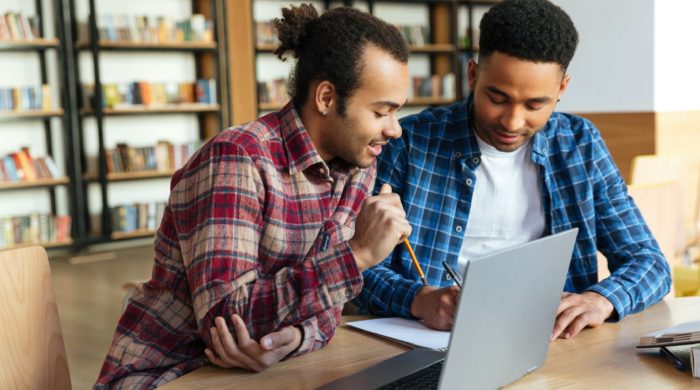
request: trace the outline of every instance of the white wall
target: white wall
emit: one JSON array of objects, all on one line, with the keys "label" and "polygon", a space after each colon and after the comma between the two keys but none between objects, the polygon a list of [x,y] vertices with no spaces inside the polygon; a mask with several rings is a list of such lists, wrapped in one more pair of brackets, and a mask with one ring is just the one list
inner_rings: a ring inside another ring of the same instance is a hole
[{"label": "white wall", "polygon": [[700,53],[698,41],[700,37],[700,1],[694,0],[656,0],[655,5],[655,64],[654,81],[655,97],[654,106],[657,111],[687,111],[700,109],[700,97],[698,93],[700,89]]},{"label": "white wall", "polygon": [[586,112],[619,112],[652,111],[654,107],[654,32],[656,28],[654,19],[654,0],[552,0],[570,15],[578,30],[580,43],[568,72],[572,77],[569,87],[558,107],[561,111]]}]

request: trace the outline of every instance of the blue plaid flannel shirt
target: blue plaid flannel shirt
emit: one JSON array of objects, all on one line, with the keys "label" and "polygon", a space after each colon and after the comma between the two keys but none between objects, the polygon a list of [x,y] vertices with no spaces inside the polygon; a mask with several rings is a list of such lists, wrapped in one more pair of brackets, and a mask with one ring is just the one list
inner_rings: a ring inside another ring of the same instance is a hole
[{"label": "blue plaid flannel shirt", "polygon": [[[570,292],[594,291],[607,298],[616,309],[609,321],[616,321],[628,314],[638,312],[662,299],[669,290],[671,280],[669,266],[632,199],[628,195],[626,186],[599,132],[592,123],[580,117],[554,112],[545,127],[532,138],[531,160],[540,167],[546,222],[546,234],[556,233],[575,227],[579,230],[564,290]],[[470,99],[448,106],[429,109],[401,120],[403,136],[389,143],[379,157],[375,193],[386,182],[400,195],[413,231],[409,239],[430,285],[445,287],[453,284],[441,264],[446,260],[455,270],[469,217],[472,196],[481,155],[474,132],[468,121]],[[383,316],[399,316],[411,318],[410,308],[415,295],[422,285],[405,247],[400,244],[383,263],[364,271],[364,288],[355,301],[361,311]],[[596,250],[600,250],[608,259],[611,276],[598,283]]]}]

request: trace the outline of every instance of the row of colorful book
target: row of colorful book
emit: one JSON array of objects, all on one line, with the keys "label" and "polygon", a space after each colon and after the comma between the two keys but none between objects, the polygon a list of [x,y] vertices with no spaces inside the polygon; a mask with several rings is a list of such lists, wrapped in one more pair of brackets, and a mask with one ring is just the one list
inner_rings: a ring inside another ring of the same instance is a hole
[{"label": "row of colorful book", "polygon": [[451,100],[455,98],[455,89],[456,83],[454,74],[449,73],[442,76],[438,75],[434,75],[427,77],[423,77],[415,76],[411,78],[411,82],[409,86],[409,90],[408,97],[409,101],[414,98],[438,98]]},{"label": "row of colorful book", "polygon": [[60,177],[57,166],[50,156],[36,158],[31,156],[28,147],[24,147],[20,151],[11,153],[0,159],[0,182],[14,182],[31,181],[41,179],[56,179]]},{"label": "row of colorful book", "polygon": [[26,16],[21,13],[11,12],[7,12],[3,15],[0,15],[0,41],[17,41],[32,40],[40,38],[40,21],[38,16]]},{"label": "row of colorful book", "polygon": [[255,23],[256,31],[256,45],[262,45],[279,44],[279,41],[277,37],[277,32],[273,25],[271,21],[261,21]]},{"label": "row of colorful book", "polygon": [[0,88],[0,111],[19,111],[42,110],[50,110],[52,107],[52,100],[50,88],[48,83],[40,86],[31,86],[7,88]]},{"label": "row of colorful book", "polygon": [[[429,28],[424,25],[396,25],[406,42],[410,45],[422,46],[428,44],[430,41],[430,35]],[[259,21],[255,23],[256,33],[256,45],[274,45],[279,44],[279,42],[276,29],[271,21]]]},{"label": "row of colorful book", "polygon": [[[205,104],[217,104],[217,88],[215,79],[199,79],[194,83],[189,82],[183,83],[172,82],[164,83],[152,83],[141,81],[137,81],[129,83],[111,84],[102,84],[103,108],[127,108],[135,106],[160,106],[178,104],[190,104],[194,103]],[[94,84],[83,84],[83,107],[94,108]]]},{"label": "row of colorful book", "polygon": [[158,227],[163,216],[166,204],[165,202],[150,202],[146,203],[137,203],[129,205],[124,205],[116,206],[111,208],[112,224],[112,232],[132,232],[138,230],[154,230]]},{"label": "row of colorful book", "polygon": [[261,104],[276,104],[281,105],[286,103],[289,99],[287,88],[287,83],[285,79],[274,79],[276,80],[262,81],[257,81],[258,102]]},{"label": "row of colorful book", "polygon": [[59,216],[55,216],[51,214],[33,213],[29,215],[0,218],[0,247],[7,247],[22,244],[34,243],[39,244],[57,242],[65,242],[70,239],[71,225],[71,217],[67,215]]},{"label": "row of colorful book", "polygon": [[428,27],[424,25],[396,25],[407,44],[417,46],[422,46],[430,43],[430,33]]},{"label": "row of colorful book", "polygon": [[[177,20],[168,16],[122,15],[115,15],[108,14],[98,16],[98,31],[100,40],[115,42],[150,43],[171,43],[194,42],[210,43],[214,41],[214,29],[213,22],[207,19],[201,14],[193,14],[188,18]],[[80,40],[85,42],[90,35],[87,21],[79,23],[78,27]]]},{"label": "row of colorful book", "polygon": [[126,143],[118,143],[114,149],[105,149],[105,154],[108,173],[119,173],[153,171],[173,171],[183,166],[200,146],[202,142],[197,142],[175,145],[167,141],[159,141],[155,146],[135,147],[128,146]]}]

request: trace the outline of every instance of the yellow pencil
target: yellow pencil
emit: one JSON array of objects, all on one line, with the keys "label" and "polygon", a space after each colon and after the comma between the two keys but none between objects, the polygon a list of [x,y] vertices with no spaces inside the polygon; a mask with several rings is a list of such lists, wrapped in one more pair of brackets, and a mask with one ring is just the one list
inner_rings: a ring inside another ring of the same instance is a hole
[{"label": "yellow pencil", "polygon": [[416,268],[421,279],[425,285],[427,285],[427,281],[420,265],[418,262],[414,252],[407,238],[403,242],[407,248],[410,255],[413,263]]}]

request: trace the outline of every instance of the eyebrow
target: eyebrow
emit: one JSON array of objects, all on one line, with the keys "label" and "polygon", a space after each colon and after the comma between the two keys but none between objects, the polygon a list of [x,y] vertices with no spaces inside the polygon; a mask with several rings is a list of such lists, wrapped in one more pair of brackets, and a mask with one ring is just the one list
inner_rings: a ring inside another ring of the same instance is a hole
[{"label": "eyebrow", "polygon": [[[542,97],[538,97],[527,99],[526,102],[531,103],[546,103],[552,100],[552,98],[547,96],[540,96]],[[508,94],[495,87],[491,86],[490,87],[486,87],[487,90],[492,93],[498,95],[507,99],[511,98]]]},{"label": "eyebrow", "polygon": [[370,105],[373,106],[379,105],[382,106],[389,106],[392,108],[397,109],[401,107],[406,104],[407,100],[403,102],[405,103],[400,104],[393,101],[384,100],[382,101],[376,101],[371,103]]}]

